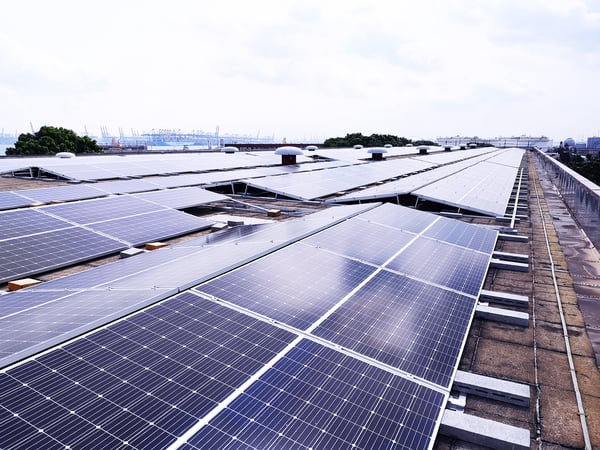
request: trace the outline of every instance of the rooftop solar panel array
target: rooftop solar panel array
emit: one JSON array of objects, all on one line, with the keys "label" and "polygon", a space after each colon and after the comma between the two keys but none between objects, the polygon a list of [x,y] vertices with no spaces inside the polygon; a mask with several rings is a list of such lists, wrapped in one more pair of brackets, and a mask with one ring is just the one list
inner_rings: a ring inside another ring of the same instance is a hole
[{"label": "rooftop solar panel array", "polygon": [[408,159],[401,160],[381,161],[377,163],[345,166],[333,169],[289,174],[281,176],[271,176],[247,181],[247,185],[293,198],[304,200],[311,200],[334,194],[338,192],[377,182],[383,180],[424,170],[435,166],[427,162]]},{"label": "rooftop solar panel array", "polygon": [[[492,216],[501,216],[505,213],[523,154],[523,150],[515,149],[503,152],[501,159],[492,158],[476,165],[465,169],[453,176],[442,179],[431,184],[415,190],[413,194],[421,198],[438,202]],[[502,163],[494,163],[494,159]]]},{"label": "rooftop solar panel array", "polygon": [[40,208],[0,212],[0,282],[12,280],[22,277],[44,272],[86,260],[114,253],[129,247],[172,237],[198,230],[209,228],[213,222],[149,201],[131,196],[116,196],[84,201],[45,206]]},{"label": "rooftop solar panel array", "polygon": [[[200,264],[207,252],[239,248],[238,263],[223,263],[222,274],[204,279],[196,274],[196,288],[163,300],[47,352],[0,370],[0,447],[40,448],[106,446],[204,448],[276,447],[331,448],[432,448],[473,313],[477,295],[487,268],[496,232],[486,228],[477,239],[465,238],[480,228],[463,229],[453,220],[391,205],[363,207],[357,205],[320,213],[314,222],[302,220],[254,229],[254,233],[211,244],[207,238],[174,248],[189,267],[193,253]],[[440,274],[454,270],[454,259],[461,251],[477,260],[450,276],[436,276],[434,282],[424,282],[426,276],[401,265],[402,257],[414,248],[435,243],[438,258],[423,270]],[[81,293],[109,292],[151,271],[133,261],[125,276],[104,271],[104,288]],[[373,238],[373,246],[389,245],[394,251],[374,252],[352,250],[351,240],[365,244],[365,235]],[[25,316],[37,309],[53,315],[50,305],[67,301],[53,296],[49,285],[47,304],[22,311]],[[43,318],[37,331],[52,330]],[[331,241],[327,235],[338,231],[343,237]],[[7,317],[10,324],[20,314],[18,310]],[[78,285],[85,283],[84,275],[75,280]],[[469,281],[460,281],[464,273]]]}]

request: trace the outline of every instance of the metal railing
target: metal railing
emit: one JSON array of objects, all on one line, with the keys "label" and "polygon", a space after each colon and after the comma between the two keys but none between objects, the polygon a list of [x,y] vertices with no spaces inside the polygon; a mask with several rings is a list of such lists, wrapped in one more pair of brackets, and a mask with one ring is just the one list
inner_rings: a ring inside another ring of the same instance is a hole
[{"label": "metal railing", "polygon": [[572,215],[587,235],[590,240],[596,248],[600,249],[600,187],[566,166],[552,157],[540,151],[535,151],[538,159],[550,177],[553,183],[559,191],[563,200],[569,209]]}]

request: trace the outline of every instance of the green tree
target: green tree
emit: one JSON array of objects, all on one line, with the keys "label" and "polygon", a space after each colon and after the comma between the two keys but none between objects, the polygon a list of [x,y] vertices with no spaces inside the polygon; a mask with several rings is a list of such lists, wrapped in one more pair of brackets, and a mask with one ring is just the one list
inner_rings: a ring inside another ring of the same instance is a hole
[{"label": "green tree", "polygon": [[365,136],[361,133],[350,133],[343,137],[328,138],[324,142],[323,147],[337,148],[344,147],[344,148],[351,147],[355,145],[361,145],[368,147],[384,146],[386,144],[390,144],[393,146],[404,146],[412,141],[411,140],[403,137],[385,134],[372,134],[369,136]]},{"label": "green tree", "polygon": [[78,136],[74,131],[60,127],[42,126],[39,131],[33,134],[29,133],[20,135],[14,146],[6,150],[6,155],[53,155],[59,152],[70,152],[78,154],[87,153],[101,153],[104,151],[95,141],[86,136],[82,137]]}]

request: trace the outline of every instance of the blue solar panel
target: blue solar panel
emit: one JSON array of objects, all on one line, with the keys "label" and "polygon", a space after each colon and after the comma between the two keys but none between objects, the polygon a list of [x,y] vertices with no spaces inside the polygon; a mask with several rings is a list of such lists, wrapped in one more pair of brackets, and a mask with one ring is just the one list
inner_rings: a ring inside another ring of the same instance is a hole
[{"label": "blue solar panel", "polygon": [[27,206],[32,204],[33,200],[24,197],[13,192],[7,191],[9,192],[0,192],[0,210],[5,210],[10,209]]},{"label": "blue solar panel", "polygon": [[[20,308],[12,301],[12,311],[0,318],[0,367],[28,356],[71,338],[147,305],[154,303],[173,294],[173,289],[112,290],[104,289],[73,292],[66,291],[56,292],[41,291],[17,293],[16,298],[25,302]],[[5,296],[10,299],[12,294]]]},{"label": "blue solar panel", "polygon": [[84,184],[77,184],[79,185],[60,186],[44,188],[32,189],[18,191],[19,194],[26,196],[40,202],[45,203],[55,201],[68,201],[88,199],[106,196],[108,194],[90,185]]},{"label": "blue solar panel", "polygon": [[472,224],[466,223],[451,219],[441,218],[428,229],[427,229],[424,235],[432,238],[437,239],[482,252],[490,253],[494,250],[498,232],[495,230]]},{"label": "blue solar panel", "polygon": [[22,209],[24,210],[8,211],[0,214],[0,241],[11,238],[72,227],[72,224],[67,222],[42,213],[34,209]]},{"label": "blue solar panel", "polygon": [[118,194],[142,192],[155,190],[159,187],[150,181],[132,179],[134,180],[122,180],[101,182],[94,185],[96,188],[108,194]]},{"label": "blue solar panel", "polygon": [[359,259],[380,266],[416,236],[406,233],[400,232],[396,229],[365,221],[358,218],[353,218],[327,230],[307,238],[303,242],[353,258]]},{"label": "blue solar panel", "polygon": [[235,271],[231,272],[196,288],[199,291],[246,308],[250,310],[301,329],[306,329],[374,271],[373,267],[333,254],[303,245],[295,244],[251,263]]},{"label": "blue solar panel", "polygon": [[70,228],[6,240],[0,246],[0,282],[47,271],[67,265],[117,252],[128,247],[122,243],[82,228],[74,227]]},{"label": "blue solar panel", "polygon": [[176,236],[198,230],[210,228],[213,222],[182,212],[172,209],[164,209],[166,210],[154,211],[143,214],[115,219],[108,221],[91,224],[89,227],[94,230],[127,242],[134,246],[158,240]]},{"label": "blue solar panel", "polygon": [[43,210],[68,220],[81,224],[87,224],[140,214],[160,210],[166,208],[131,196],[116,196],[87,201],[70,203],[45,207],[44,206]]},{"label": "blue solar panel", "polygon": [[287,448],[337,449],[346,448],[376,449],[391,448],[426,449],[432,445],[434,430],[446,397],[440,393],[313,342],[304,340],[204,427],[185,445],[184,449],[229,448]]},{"label": "blue solar panel", "polygon": [[190,294],[183,294],[164,303],[4,372],[0,374],[0,448],[26,448],[41,444],[41,448],[52,448],[54,444],[66,448],[114,448],[130,446],[134,448],[165,448],[212,409],[294,339],[292,334]]},{"label": "blue solar panel", "polygon": [[489,265],[490,255],[451,245],[443,242],[425,238],[419,238],[385,267],[428,282],[433,283],[474,296],[478,296]]},{"label": "blue solar panel", "polygon": [[313,331],[315,335],[362,354],[442,386],[449,387],[475,307],[475,299],[417,281],[383,270],[371,280]]},{"label": "blue solar panel", "polygon": [[400,208],[391,204],[383,204],[381,206],[361,215],[361,219],[393,227],[405,231],[416,233],[420,233],[429,225],[439,218],[429,213],[407,208]]}]

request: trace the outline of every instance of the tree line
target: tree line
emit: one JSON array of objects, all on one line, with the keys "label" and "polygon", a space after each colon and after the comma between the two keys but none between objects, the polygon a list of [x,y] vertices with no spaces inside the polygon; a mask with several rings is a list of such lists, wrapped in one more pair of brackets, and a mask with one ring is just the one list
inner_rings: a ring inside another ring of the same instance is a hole
[{"label": "tree line", "polygon": [[365,147],[379,147],[388,144],[400,147],[408,144],[417,145],[438,145],[432,141],[422,140],[418,140],[414,141],[410,139],[393,135],[385,134],[371,134],[370,136],[366,136],[361,133],[350,133],[343,137],[335,137],[326,139],[323,144],[323,147],[334,148],[346,148],[353,147],[356,145],[361,145]]},{"label": "tree line", "polygon": [[584,157],[578,154],[571,153],[570,149],[560,147],[558,151],[560,161],[567,166],[589,180],[596,184],[600,185],[600,152],[595,156],[588,154]]},{"label": "tree line", "polygon": [[99,146],[95,140],[86,136],[80,137],[74,131],[60,127],[46,126],[42,126],[38,132],[20,134],[13,147],[9,147],[6,151],[6,155],[22,155],[26,156],[43,155],[54,155],[59,152],[70,152],[75,154],[92,153],[102,153],[103,149]]}]

